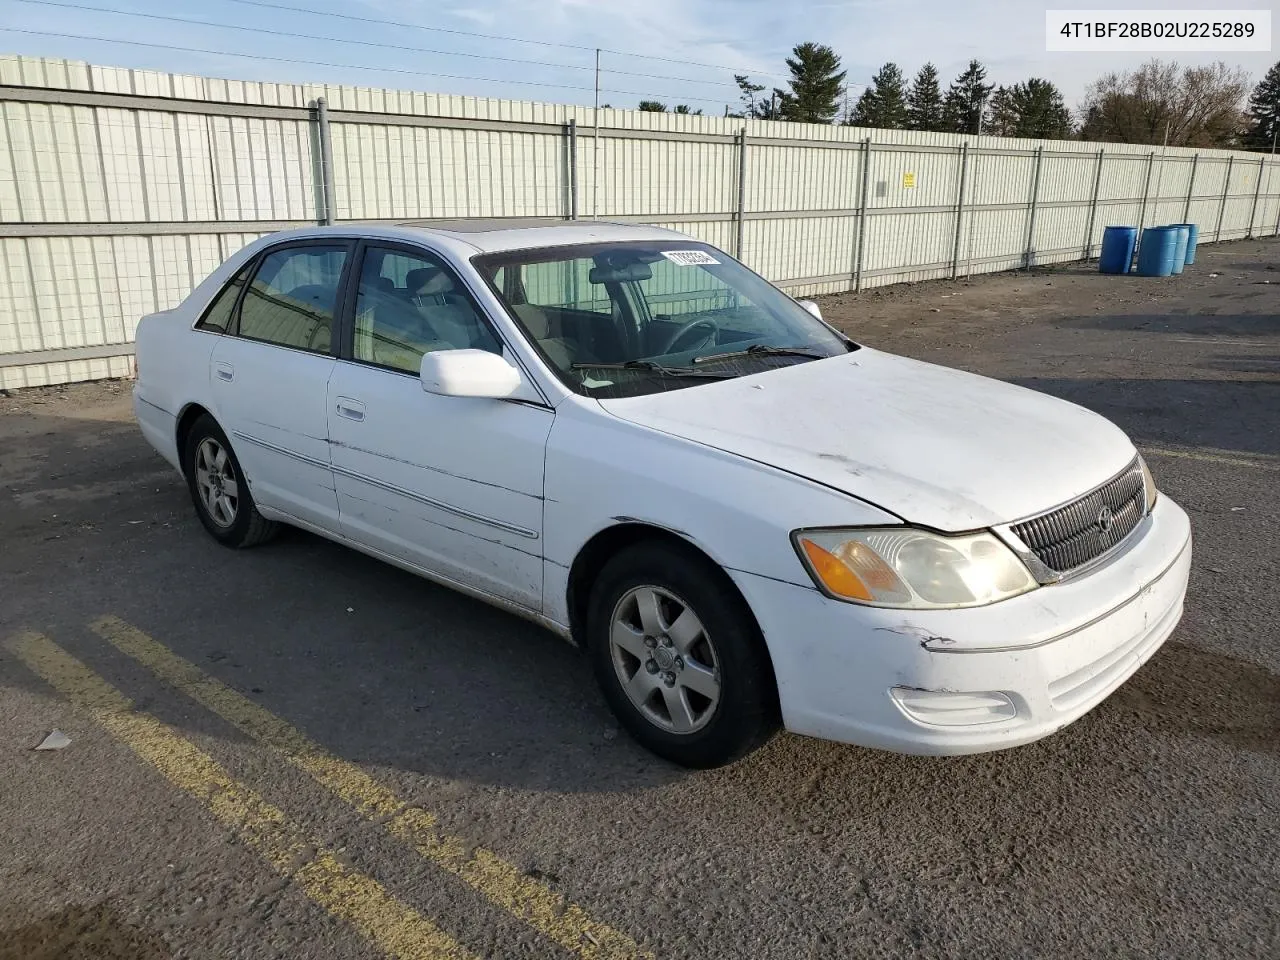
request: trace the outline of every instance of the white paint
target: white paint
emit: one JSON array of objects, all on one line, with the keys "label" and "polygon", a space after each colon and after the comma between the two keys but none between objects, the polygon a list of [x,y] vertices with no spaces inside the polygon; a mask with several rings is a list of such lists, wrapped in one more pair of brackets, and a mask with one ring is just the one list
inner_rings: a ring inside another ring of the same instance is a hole
[{"label": "white paint", "polygon": [[1070,500],[1115,475],[1133,459],[1135,449],[1120,430],[1101,417],[1066,401],[999,381],[863,348],[854,354],[712,384],[698,390],[601,401],[603,408],[619,417],[808,477],[877,505],[915,523],[951,532],[977,529],[1032,514]]},{"label": "white paint", "polygon": [[[828,599],[819,592],[791,546],[790,533],[801,528],[913,523],[951,532],[1016,521],[1071,500],[1119,471],[1135,452],[1118,428],[1079,407],[1020,388],[870,350],[660,394],[602,402],[573,392],[549,370],[469,262],[475,252],[608,240],[674,240],[671,231],[607,224],[575,224],[471,233],[367,225],[308,229],[260,241],[221,267],[175,310],[145,318],[139,328],[136,408],[145,437],[174,464],[176,420],[191,402],[212,409],[229,435],[263,511],[568,633],[568,571],[594,535],[624,523],[657,527],[698,547],[734,579],[759,623],[773,660],[785,724],[796,732],[909,752],[956,753],[1003,748],[1050,734],[1097,704],[1159,647],[1180,615],[1190,559],[1188,518],[1165,496],[1118,552],[1087,574],[982,608],[919,611],[874,608]],[[498,362],[516,374],[520,400],[428,392],[417,375],[191,330],[195,319],[234,270],[268,241],[365,235],[428,248],[454,269],[503,340],[503,357],[461,358],[455,382],[489,380]],[[1009,701],[1017,715],[975,711],[975,724],[928,724],[922,697],[892,697],[895,687],[972,695],[964,704]]]}]

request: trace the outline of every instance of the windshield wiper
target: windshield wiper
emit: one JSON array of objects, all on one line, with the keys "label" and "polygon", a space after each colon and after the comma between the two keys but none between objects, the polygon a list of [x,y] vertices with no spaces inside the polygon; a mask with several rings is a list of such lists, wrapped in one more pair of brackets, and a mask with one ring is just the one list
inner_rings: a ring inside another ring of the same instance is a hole
[{"label": "windshield wiper", "polygon": [[762,344],[755,344],[743,350],[698,356],[693,358],[693,364],[699,364],[722,360],[762,355],[806,357],[812,359],[826,359],[828,355],[801,347],[785,347]]},{"label": "windshield wiper", "polygon": [[703,379],[731,379],[737,375],[695,370],[683,367],[679,368],[667,367],[654,361],[638,359],[619,363],[574,362],[569,367],[574,370],[588,369],[595,370],[642,370],[673,378],[688,377]]}]

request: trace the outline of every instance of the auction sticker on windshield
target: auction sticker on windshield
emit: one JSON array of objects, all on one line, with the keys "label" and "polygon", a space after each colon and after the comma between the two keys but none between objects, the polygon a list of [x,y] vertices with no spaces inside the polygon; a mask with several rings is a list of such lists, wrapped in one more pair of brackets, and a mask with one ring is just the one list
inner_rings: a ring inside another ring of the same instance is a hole
[{"label": "auction sticker on windshield", "polygon": [[674,263],[681,265],[716,265],[721,262],[702,250],[676,250],[674,251],[662,251],[662,256]]}]

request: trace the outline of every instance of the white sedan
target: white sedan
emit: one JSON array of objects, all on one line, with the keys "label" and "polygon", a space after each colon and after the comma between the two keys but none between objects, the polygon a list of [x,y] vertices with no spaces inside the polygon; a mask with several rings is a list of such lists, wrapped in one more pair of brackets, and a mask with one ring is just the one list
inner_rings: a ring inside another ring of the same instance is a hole
[{"label": "white sedan", "polygon": [[233,548],[265,542],[283,522],[332,539],[538,622],[585,648],[607,700],[631,735],[658,754],[687,766],[715,766],[745,755],[778,729],[906,753],[955,754],[1015,747],[1056,731],[1098,704],[1159,648],[1181,616],[1192,550],[1187,514],[1157,489],[1131,441],[1110,422],[1082,408],[1026,389],[861,347],[824,323],[815,304],[795,301],[720,250],[667,230],[619,224],[473,221],[447,224],[351,225],[290,231],[260,239],[225,262],[177,308],[143,318],[137,332],[136,416],[147,439],[186,479],[199,518],[212,537]]}]

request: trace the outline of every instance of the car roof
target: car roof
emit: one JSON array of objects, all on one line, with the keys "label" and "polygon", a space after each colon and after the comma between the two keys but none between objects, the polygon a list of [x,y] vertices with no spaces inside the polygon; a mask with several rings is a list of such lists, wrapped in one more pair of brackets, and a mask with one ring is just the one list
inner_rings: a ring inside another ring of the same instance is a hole
[{"label": "car roof", "polygon": [[426,236],[436,237],[481,253],[540,248],[586,243],[643,240],[687,241],[692,238],[675,231],[639,224],[612,221],[541,218],[474,218],[462,220],[413,220],[391,223],[384,221],[351,221],[331,226],[304,228],[275,235],[282,240],[287,235],[294,237],[321,237],[337,233],[343,236],[360,235],[385,239],[421,240]]},{"label": "car roof", "polygon": [[478,218],[463,220],[417,220],[404,222],[401,226],[410,229],[445,235],[486,252],[545,247],[582,243],[658,239],[686,239],[683,235],[670,230],[632,223],[592,220],[564,220],[545,218]]}]

